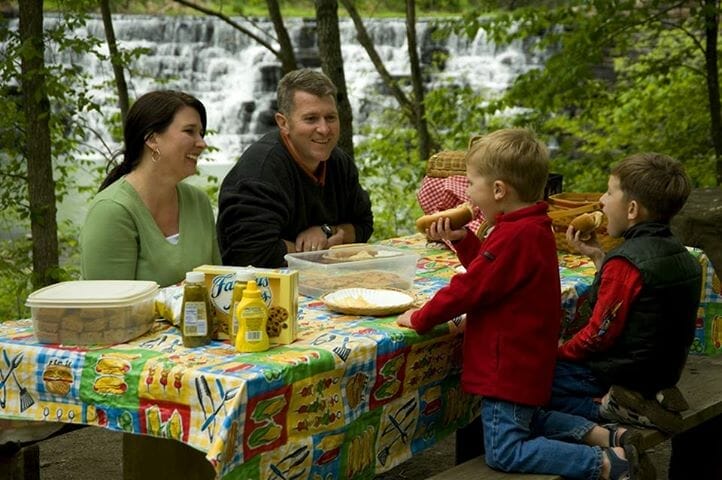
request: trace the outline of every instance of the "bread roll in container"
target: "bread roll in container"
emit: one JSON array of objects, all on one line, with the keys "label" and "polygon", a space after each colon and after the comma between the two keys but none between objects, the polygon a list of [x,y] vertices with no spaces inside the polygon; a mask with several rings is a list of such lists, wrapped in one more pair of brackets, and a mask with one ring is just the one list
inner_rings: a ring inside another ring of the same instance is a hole
[{"label": "bread roll in container", "polygon": [[82,280],[57,283],[35,291],[28,296],[26,304],[30,308],[35,335],[39,343],[82,345],[124,343],[145,333],[150,329],[154,321],[154,299],[159,289],[158,285],[151,281],[121,280]]}]

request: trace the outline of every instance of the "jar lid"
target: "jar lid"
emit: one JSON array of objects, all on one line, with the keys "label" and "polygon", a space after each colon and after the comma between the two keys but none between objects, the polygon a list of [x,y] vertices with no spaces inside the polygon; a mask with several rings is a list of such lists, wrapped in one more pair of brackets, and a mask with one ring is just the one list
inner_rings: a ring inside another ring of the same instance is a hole
[{"label": "jar lid", "polygon": [[186,282],[191,283],[201,283],[203,282],[205,278],[205,274],[203,272],[191,271],[186,273]]}]

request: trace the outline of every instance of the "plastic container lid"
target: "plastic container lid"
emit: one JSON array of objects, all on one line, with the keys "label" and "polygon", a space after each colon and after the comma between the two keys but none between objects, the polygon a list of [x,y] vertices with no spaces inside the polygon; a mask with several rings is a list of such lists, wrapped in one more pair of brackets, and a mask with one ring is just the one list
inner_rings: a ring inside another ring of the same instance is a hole
[{"label": "plastic container lid", "polygon": [[186,273],[186,279],[185,277],[186,282],[193,283],[200,283],[204,282],[205,276],[206,275],[202,272],[192,271]]},{"label": "plastic container lid", "polygon": [[135,304],[146,297],[155,295],[158,290],[158,283],[151,281],[121,280],[82,280],[62,282],[45,287],[30,294],[25,304],[29,307],[51,307],[55,306],[72,307],[95,306],[93,307],[112,306],[121,307]]}]

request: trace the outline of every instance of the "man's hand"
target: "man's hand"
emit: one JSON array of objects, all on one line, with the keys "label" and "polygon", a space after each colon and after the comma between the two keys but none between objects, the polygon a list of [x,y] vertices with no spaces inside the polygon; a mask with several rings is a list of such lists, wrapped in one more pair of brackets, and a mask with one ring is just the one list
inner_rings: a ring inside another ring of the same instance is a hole
[{"label": "man's hand", "polygon": [[411,321],[411,317],[413,313],[420,309],[416,308],[412,308],[403,313],[397,317],[396,323],[400,326],[409,328],[413,328]]},{"label": "man's hand", "polygon": [[327,238],[327,247],[335,246],[336,245],[340,245],[344,243],[344,238],[345,232],[341,227],[337,227],[335,232],[332,236]]},{"label": "man's hand", "polygon": [[322,250],[326,249],[329,245],[330,238],[327,238],[320,226],[312,226],[301,232],[296,238],[295,247],[297,252],[304,252]]}]

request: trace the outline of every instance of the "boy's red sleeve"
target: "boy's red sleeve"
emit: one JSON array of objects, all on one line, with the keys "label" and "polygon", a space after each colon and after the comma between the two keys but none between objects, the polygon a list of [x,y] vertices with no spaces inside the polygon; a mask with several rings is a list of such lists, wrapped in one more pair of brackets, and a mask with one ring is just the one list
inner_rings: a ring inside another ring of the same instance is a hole
[{"label": "boy's red sleeve", "polygon": [[611,347],[621,333],[628,316],[630,307],[639,294],[643,285],[641,273],[634,265],[624,258],[615,258],[608,261],[603,267],[597,300],[593,308],[592,314],[587,325],[578,332],[569,340],[559,347],[558,359],[577,361],[587,359],[591,354],[604,351]]}]

